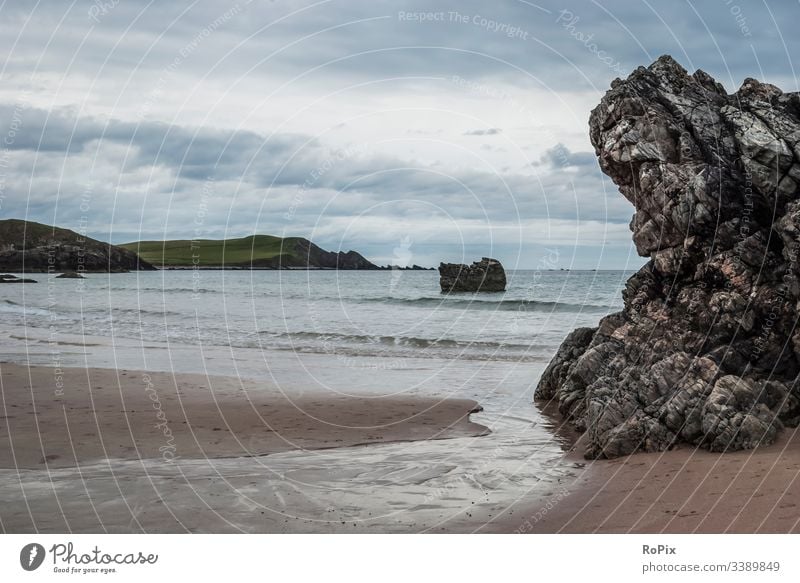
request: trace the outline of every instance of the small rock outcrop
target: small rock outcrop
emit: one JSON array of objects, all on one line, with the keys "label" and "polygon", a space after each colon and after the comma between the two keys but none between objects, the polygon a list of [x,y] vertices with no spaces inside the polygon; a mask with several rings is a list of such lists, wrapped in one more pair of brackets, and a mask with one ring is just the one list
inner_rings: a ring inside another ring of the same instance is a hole
[{"label": "small rock outcrop", "polygon": [[61,274],[57,276],[55,277],[57,278],[74,279],[85,279],[84,276],[77,272],[71,271],[67,271]]},{"label": "small rock outcrop", "polygon": [[680,442],[717,451],[744,449],[772,442],[783,426],[797,426],[800,419],[800,330],[798,326],[800,222],[800,96],[748,78],[732,96],[702,70],[690,75],[670,57],[662,57],[648,68],[639,68],[625,80],[616,80],[590,117],[590,137],[602,168],[636,209],[631,225],[637,252],[651,260],[629,280],[623,293],[624,309],[601,320],[599,327],[572,331],[541,378],[535,394],[538,400],[556,400],[561,413],[586,435],[586,457],[609,458],[641,451],[660,451]]},{"label": "small rock outcrop", "polygon": [[456,292],[501,292],[506,290],[506,277],[504,269],[499,261],[489,258],[482,258],[482,260],[475,262],[470,266],[463,264],[451,264],[441,263],[439,267],[441,292],[445,293]]},{"label": "small rock outcrop", "polygon": [[36,280],[24,278],[20,278],[12,274],[0,274],[0,283],[37,283]]}]

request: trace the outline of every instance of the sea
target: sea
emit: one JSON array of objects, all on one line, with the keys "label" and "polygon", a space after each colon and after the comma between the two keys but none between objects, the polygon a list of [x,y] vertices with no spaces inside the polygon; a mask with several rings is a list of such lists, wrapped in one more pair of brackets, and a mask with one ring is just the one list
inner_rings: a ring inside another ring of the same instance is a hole
[{"label": "sea", "polygon": [[506,293],[439,293],[438,272],[427,270],[343,271],[309,270],[164,270],[121,274],[87,274],[84,280],[60,279],[44,274],[28,274],[40,282],[36,285],[3,285],[0,311],[5,325],[48,330],[55,333],[211,347],[272,350],[334,355],[341,357],[423,358],[517,362],[543,362],[549,360],[568,331],[580,326],[595,325],[603,315],[622,309],[621,290],[632,271],[509,271]]},{"label": "sea", "polygon": [[[440,294],[437,271],[207,270],[164,270],[121,274],[87,274],[84,280],[61,279],[45,274],[29,274],[37,284],[4,284],[0,290],[0,361],[54,367],[88,367],[230,376],[255,380],[292,396],[328,392],[374,398],[376,408],[384,396],[472,398],[484,409],[470,418],[489,429],[488,436],[273,454],[261,458],[180,460],[170,469],[157,460],[117,461],[113,471],[138,476],[144,467],[164,473],[164,488],[174,488],[190,475],[203,485],[210,472],[231,482],[256,468],[265,484],[249,493],[249,500],[286,516],[301,516],[292,532],[339,532],[345,527],[371,532],[485,531],[524,502],[560,500],[585,470],[568,452],[571,444],[560,421],[544,413],[532,400],[538,379],[566,335],[576,327],[596,325],[603,316],[622,309],[621,291],[631,271],[507,271],[508,283],[505,293]],[[226,514],[237,492],[222,487],[216,509],[222,517],[216,531],[249,532],[271,529],[248,513]],[[33,483],[81,489],[83,468],[25,477]],[[307,515],[295,492],[312,497],[320,507],[338,508],[336,521]],[[306,479],[289,483],[283,477],[303,467]],[[153,496],[149,485],[136,495]],[[107,465],[94,470],[104,476]]]}]

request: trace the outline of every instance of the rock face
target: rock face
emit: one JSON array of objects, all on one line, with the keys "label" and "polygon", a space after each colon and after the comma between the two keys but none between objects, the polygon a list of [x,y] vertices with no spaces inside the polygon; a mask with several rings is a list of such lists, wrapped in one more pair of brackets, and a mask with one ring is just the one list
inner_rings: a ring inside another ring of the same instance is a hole
[{"label": "rock face", "polygon": [[374,270],[380,268],[369,261],[356,251],[338,252],[324,250],[309,240],[300,238],[294,244],[294,250],[295,256],[301,258],[301,267],[311,266],[331,269],[354,270]]},{"label": "rock face", "polygon": [[453,292],[500,292],[505,291],[506,283],[505,271],[499,261],[489,258],[482,258],[482,260],[475,262],[470,266],[463,264],[449,264],[441,263],[439,267],[441,291],[446,293]]},{"label": "rock face", "polygon": [[623,312],[605,317],[596,329],[576,329],[566,339],[537,386],[536,399],[557,401],[560,412],[586,435],[586,457],[614,457],[638,451],[663,451],[679,441],[717,451],[741,449],[771,443],[783,426],[797,426],[800,416],[800,331],[798,324],[800,220],[800,96],[748,78],[736,94],[730,95],[704,71],[690,75],[670,57],[662,57],[648,68],[639,68],[623,81],[617,79],[590,117],[590,136],[602,169],[636,209],[631,225],[636,249],[650,261],[626,283]]},{"label": "rock face", "polygon": [[0,270],[18,272],[62,272],[66,271],[107,272],[123,272],[135,270],[154,270],[153,266],[138,257],[136,253],[123,248],[83,236],[73,231],[32,222],[14,219],[0,220]]}]

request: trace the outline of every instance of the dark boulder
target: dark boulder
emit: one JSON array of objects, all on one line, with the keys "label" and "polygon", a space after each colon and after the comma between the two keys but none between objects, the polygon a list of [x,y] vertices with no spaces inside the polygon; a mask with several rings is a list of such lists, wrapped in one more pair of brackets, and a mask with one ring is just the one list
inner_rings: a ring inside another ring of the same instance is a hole
[{"label": "dark boulder", "polygon": [[505,291],[506,283],[506,277],[505,272],[500,262],[494,259],[482,258],[482,260],[475,262],[470,266],[463,264],[449,264],[441,263],[439,267],[441,291],[445,293],[456,292],[500,292]]},{"label": "dark boulder", "polygon": [[67,271],[55,277],[57,278],[76,279],[85,279],[84,276],[77,272],[71,271]]},{"label": "dark boulder", "polygon": [[37,281],[32,279],[20,278],[12,274],[0,274],[0,283],[37,283]]}]

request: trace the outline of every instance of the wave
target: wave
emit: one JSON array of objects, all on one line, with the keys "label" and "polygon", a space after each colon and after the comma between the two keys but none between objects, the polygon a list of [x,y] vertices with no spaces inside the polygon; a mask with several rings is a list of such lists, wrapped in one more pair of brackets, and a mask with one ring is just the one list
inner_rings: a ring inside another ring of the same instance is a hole
[{"label": "wave", "polygon": [[419,306],[429,306],[449,308],[466,308],[490,310],[517,311],[536,311],[540,312],[553,311],[575,312],[584,311],[601,311],[622,309],[620,306],[601,304],[579,303],[516,299],[506,299],[492,300],[461,297],[444,296],[438,297],[400,298],[395,297],[365,298],[357,301],[391,304]]},{"label": "wave", "polygon": [[61,319],[66,318],[72,318],[76,321],[80,321],[83,315],[94,314],[108,314],[110,311],[113,316],[130,315],[181,316],[188,316],[184,313],[166,310],[139,309],[135,308],[101,307],[85,307],[82,311],[64,311],[57,305],[53,305],[51,309],[39,307],[26,306],[8,299],[4,299],[0,305],[0,311],[8,313],[15,313],[28,315],[53,316]]},{"label": "wave", "polygon": [[139,287],[132,290],[126,290],[129,291],[137,291],[141,292],[146,291],[151,291],[166,294],[218,294],[223,293],[223,289],[200,288],[186,287],[162,287],[155,286],[151,287]]},{"label": "wave", "polygon": [[239,300],[244,299],[257,305],[259,301],[269,299],[284,302],[299,301],[330,301],[352,303],[381,304],[402,306],[459,309],[531,312],[565,312],[569,313],[584,312],[596,313],[620,310],[621,306],[617,305],[525,299],[494,299],[469,295],[446,295],[426,296],[407,298],[394,296],[366,297],[320,294],[312,297],[305,293],[293,293],[285,289],[276,294],[259,292],[251,288],[239,289],[234,285],[219,289],[182,287],[165,287],[151,286],[137,288],[138,292],[157,292],[164,295],[210,294],[215,295],[224,294],[233,294],[233,298]]},{"label": "wave", "polygon": [[47,308],[35,307],[27,307],[24,305],[5,298],[2,304],[0,304],[0,312],[10,314],[14,314],[27,317],[32,316],[42,316],[49,317],[56,314]]},{"label": "wave", "polygon": [[470,341],[440,338],[426,338],[402,336],[389,336],[346,334],[327,332],[312,332],[308,331],[294,332],[282,332],[260,331],[258,335],[297,342],[307,340],[334,343],[345,343],[369,345],[378,345],[387,347],[432,348],[465,349],[475,348],[484,351],[508,350],[523,351],[536,350],[550,347],[549,345],[529,344],[518,344],[490,341]]},{"label": "wave", "polygon": [[89,312],[101,314],[107,314],[110,312],[114,317],[121,314],[138,316],[141,315],[170,316],[175,316],[188,317],[190,314],[166,310],[149,309],[125,308],[111,307],[113,308],[95,308],[85,309],[84,312]]}]

